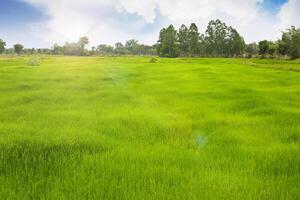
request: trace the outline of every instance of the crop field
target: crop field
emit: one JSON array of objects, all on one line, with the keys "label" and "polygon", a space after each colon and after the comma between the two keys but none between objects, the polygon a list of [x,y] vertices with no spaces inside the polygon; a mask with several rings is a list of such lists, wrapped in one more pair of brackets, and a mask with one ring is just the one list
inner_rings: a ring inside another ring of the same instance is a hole
[{"label": "crop field", "polygon": [[30,66],[30,57],[23,57],[0,57],[0,199],[171,199],[283,199],[296,200],[300,198],[300,61],[241,59],[199,58],[179,58],[175,59],[159,58],[151,64],[149,57],[84,57],[40,56],[38,66]]}]

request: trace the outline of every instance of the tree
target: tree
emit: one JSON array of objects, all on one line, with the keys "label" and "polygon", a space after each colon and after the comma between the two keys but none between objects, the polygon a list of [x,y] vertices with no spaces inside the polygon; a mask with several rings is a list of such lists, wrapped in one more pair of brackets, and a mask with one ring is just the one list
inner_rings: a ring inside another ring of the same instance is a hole
[{"label": "tree", "polygon": [[227,52],[224,53],[231,57],[234,56],[239,56],[243,55],[245,47],[245,43],[243,38],[237,31],[237,30],[231,27],[228,27],[227,30],[228,33],[226,34],[228,35],[227,38],[226,42],[227,44]]},{"label": "tree", "polygon": [[189,31],[187,27],[183,24],[182,24],[178,31],[177,35],[178,41],[178,47],[180,55],[186,56],[188,54],[189,48]]},{"label": "tree", "polygon": [[288,54],[292,59],[300,58],[300,28],[296,29],[297,28],[293,27],[290,30],[291,37],[291,41],[289,49]]},{"label": "tree", "polygon": [[272,58],[275,54],[277,50],[277,48],[278,48],[276,43],[275,42],[271,42],[271,40],[269,43],[268,54],[272,56]]},{"label": "tree", "polygon": [[22,44],[15,44],[14,47],[14,52],[18,54],[19,56],[22,51],[23,49],[24,48]]},{"label": "tree", "polygon": [[2,54],[4,52],[6,44],[1,38],[0,40],[0,54]]},{"label": "tree", "polygon": [[177,36],[177,32],[174,27],[173,25],[168,25],[170,26],[166,29],[164,28],[160,31],[159,38],[157,46],[158,55],[162,57],[177,57],[178,55],[178,51]]},{"label": "tree", "polygon": [[52,53],[56,55],[60,55],[63,54],[64,50],[64,48],[63,47],[58,45],[59,44],[54,44],[52,48]]},{"label": "tree", "polygon": [[208,25],[205,34],[205,40],[207,53],[213,56],[223,56],[225,55],[227,50],[226,46],[227,28],[226,24],[217,19],[218,20],[211,20]]},{"label": "tree", "polygon": [[125,51],[124,46],[121,42],[117,42],[115,45],[115,53],[120,55],[121,54],[125,54]]},{"label": "tree", "polygon": [[199,35],[200,35],[198,31],[198,28],[195,23],[192,23],[189,28],[188,34],[189,48],[189,54],[193,56],[196,56],[194,55],[198,54],[199,42]]},{"label": "tree", "polygon": [[73,43],[66,42],[64,46],[63,47],[63,51],[65,55],[71,55],[75,56],[76,55],[80,55],[82,53],[82,49],[80,47],[78,43],[71,42]]},{"label": "tree", "polygon": [[258,46],[254,41],[253,43],[247,44],[245,47],[245,51],[248,57],[250,58],[254,55],[258,53]]},{"label": "tree", "polygon": [[127,40],[125,44],[125,47],[126,49],[129,53],[134,55],[139,54],[140,48],[140,46],[137,40],[133,39],[129,40]]},{"label": "tree", "polygon": [[278,46],[278,50],[281,55],[287,55],[292,59],[300,58],[300,28],[296,28],[293,26],[290,28],[286,30],[288,31],[284,32],[283,32],[281,41],[280,41]]},{"label": "tree", "polygon": [[97,47],[93,46],[91,48],[91,55],[95,55],[96,53],[96,48]]},{"label": "tree", "polygon": [[101,44],[97,46],[96,50],[98,54],[105,55],[113,54],[114,49],[113,48],[113,47],[108,45],[102,44]]},{"label": "tree", "polygon": [[202,33],[199,37],[199,41],[198,46],[199,54],[200,56],[204,56],[207,55],[206,46],[205,35],[203,34]]},{"label": "tree", "polygon": [[260,41],[258,45],[259,49],[259,55],[261,55],[262,57],[266,57],[264,56],[268,53],[269,49],[269,42],[266,40],[262,40],[264,41]]},{"label": "tree", "polygon": [[80,55],[84,55],[85,47],[85,46],[89,44],[89,41],[87,37],[81,37],[78,42],[78,43],[80,50]]}]

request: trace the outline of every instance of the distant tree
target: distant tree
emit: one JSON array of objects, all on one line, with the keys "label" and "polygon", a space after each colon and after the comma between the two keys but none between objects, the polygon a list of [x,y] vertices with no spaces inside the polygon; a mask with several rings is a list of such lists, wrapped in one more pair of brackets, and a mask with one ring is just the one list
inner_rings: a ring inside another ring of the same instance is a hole
[{"label": "distant tree", "polygon": [[150,46],[148,45],[141,44],[140,46],[139,44],[139,52],[140,50],[139,54],[142,55],[156,55],[156,51],[157,53],[155,45]]},{"label": "distant tree", "polygon": [[253,55],[258,54],[258,46],[254,41],[253,43],[247,44],[245,47],[245,52],[250,59]]},{"label": "distant tree", "polygon": [[206,48],[207,54],[214,56],[224,56],[224,53],[225,55],[227,50],[226,46],[227,28],[226,24],[217,19],[218,20],[211,20],[208,25],[205,34],[205,38]]},{"label": "distant tree", "polygon": [[78,43],[80,50],[80,55],[84,55],[86,45],[90,44],[89,43],[89,41],[87,37],[81,37],[78,42]]},{"label": "distant tree", "polygon": [[96,48],[97,47],[93,46],[91,48],[91,55],[95,55],[96,53]]},{"label": "distant tree", "polygon": [[125,50],[124,46],[121,42],[117,42],[115,45],[115,50],[114,48],[115,53],[120,55],[121,54],[125,54]]},{"label": "distant tree", "polygon": [[1,38],[0,40],[0,54],[2,54],[4,52],[6,44]]},{"label": "distant tree", "polygon": [[195,23],[192,23],[189,28],[188,32],[189,48],[189,53],[191,56],[195,56],[196,55],[199,53],[199,35],[200,35],[198,31],[198,28]]},{"label": "distant tree", "polygon": [[164,57],[177,57],[178,55],[177,33],[173,25],[168,25],[170,26],[166,29],[164,28],[160,31],[159,38],[157,45],[157,51],[159,56]]},{"label": "distant tree", "polygon": [[209,55],[207,53],[206,46],[205,35],[203,34],[202,33],[199,37],[198,49],[199,51],[199,56],[205,56]]},{"label": "distant tree", "polygon": [[292,59],[300,58],[300,28],[296,28],[293,26],[290,28],[286,30],[288,31],[284,32],[283,32],[281,40],[279,41],[278,50],[281,55],[287,55]]},{"label": "distant tree", "polygon": [[226,39],[227,47],[227,52],[224,53],[231,57],[234,56],[239,56],[243,55],[245,47],[245,43],[243,38],[237,31],[237,30],[231,27],[228,27],[227,30],[227,41]]},{"label": "distant tree", "polygon": [[19,55],[20,55],[23,49],[24,48],[22,44],[15,44],[14,47],[14,52],[18,54]]},{"label": "distant tree", "polygon": [[139,54],[140,48],[140,46],[137,40],[133,39],[129,40],[127,40],[125,44],[125,49],[129,52],[127,53],[135,55]]},{"label": "distant tree", "polygon": [[182,24],[178,31],[177,35],[178,41],[178,47],[180,55],[185,56],[189,55],[188,54],[189,48],[189,29],[183,24]]},{"label": "distant tree", "polygon": [[31,55],[37,52],[36,51],[34,48],[30,48],[28,49],[23,49],[23,53],[30,55]]},{"label": "distant tree", "polygon": [[101,44],[97,46],[96,51],[98,54],[105,55],[110,55],[114,53],[114,48],[111,46],[103,44]]},{"label": "distant tree", "polygon": [[64,48],[63,47],[58,45],[59,44],[54,44],[52,48],[52,53],[55,55],[59,55],[63,54],[64,50]]},{"label": "distant tree", "polygon": [[266,40],[262,40],[264,41],[260,41],[258,45],[259,49],[259,55],[262,55],[260,56],[265,57],[269,50],[269,42]]},{"label": "distant tree", "polygon": [[77,55],[81,55],[82,51],[82,50],[78,43],[71,42],[73,43],[66,42],[64,46],[63,47],[63,51],[65,55],[70,55],[74,56]]},{"label": "distant tree", "polygon": [[269,41],[269,43],[268,54],[273,57],[274,57],[278,48],[277,45],[277,43]]}]

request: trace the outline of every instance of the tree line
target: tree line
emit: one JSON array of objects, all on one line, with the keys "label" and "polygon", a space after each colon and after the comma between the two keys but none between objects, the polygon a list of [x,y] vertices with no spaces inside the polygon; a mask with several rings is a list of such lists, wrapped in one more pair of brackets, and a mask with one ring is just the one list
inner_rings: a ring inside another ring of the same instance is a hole
[{"label": "tree line", "polygon": [[0,41],[0,53],[11,54],[15,53],[19,55],[20,53],[27,54],[37,54],[35,53],[42,54],[63,55],[80,56],[103,55],[156,55],[156,49],[155,45],[149,46],[151,45],[140,44],[137,40],[133,39],[129,40],[124,44],[117,42],[114,46],[103,44],[96,46],[92,46],[89,50],[85,47],[89,44],[89,39],[86,37],[82,37],[76,42],[67,42],[62,46],[55,44],[50,48],[36,48],[38,49],[33,48],[27,49],[21,44],[16,44],[11,48],[7,49],[5,48],[6,44],[1,38]]},{"label": "tree line", "polygon": [[23,53],[28,54],[33,54],[38,53],[42,54],[65,55],[79,55],[83,56],[96,55],[157,55],[161,57],[169,57],[173,58],[178,56],[185,57],[257,57],[264,58],[287,57],[293,59],[300,58],[300,29],[293,26],[283,32],[281,38],[276,41],[272,41],[264,40],[247,44],[245,43],[244,39],[235,28],[228,26],[218,19],[210,21],[205,32],[201,34],[198,29],[197,25],[193,23],[188,27],[183,24],[177,31],[172,24],[162,29],[159,34],[158,42],[154,45],[150,45],[140,44],[137,40],[133,39],[126,41],[125,44],[118,42],[114,46],[103,44],[86,49],[89,42],[88,37],[82,37],[76,42],[67,42],[61,46],[57,44],[50,48],[36,49],[35,48],[27,49],[21,44],[15,44],[13,48],[5,49],[6,43],[0,38],[0,53],[4,53],[9,54],[14,53],[19,54]]},{"label": "tree line", "polygon": [[234,27],[228,26],[218,19],[210,21],[204,34],[200,34],[195,23],[193,23],[188,27],[183,24],[177,31],[172,24],[160,31],[157,46],[158,55],[162,57],[176,57],[180,56],[185,57],[193,57],[197,56],[206,57],[249,57],[258,56],[262,58],[269,57],[280,57],[284,56],[295,59],[300,57],[300,28],[296,28],[293,26],[282,33],[281,39],[274,41],[270,41],[264,40],[262,41],[246,44],[243,38]]}]

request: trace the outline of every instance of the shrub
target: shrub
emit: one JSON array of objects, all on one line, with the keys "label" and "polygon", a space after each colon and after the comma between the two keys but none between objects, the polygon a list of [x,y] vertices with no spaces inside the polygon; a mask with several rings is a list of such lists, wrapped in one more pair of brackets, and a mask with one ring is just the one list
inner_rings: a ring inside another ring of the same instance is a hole
[{"label": "shrub", "polygon": [[37,58],[30,58],[27,63],[27,65],[32,66],[39,66],[40,64],[40,60]]},{"label": "shrub", "polygon": [[157,62],[157,58],[151,58],[149,62],[152,63],[153,63]]}]

